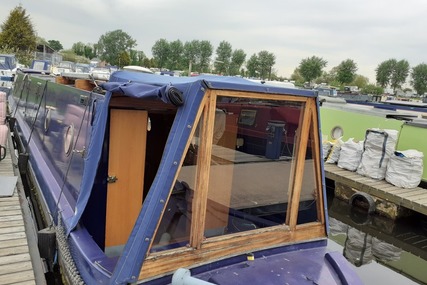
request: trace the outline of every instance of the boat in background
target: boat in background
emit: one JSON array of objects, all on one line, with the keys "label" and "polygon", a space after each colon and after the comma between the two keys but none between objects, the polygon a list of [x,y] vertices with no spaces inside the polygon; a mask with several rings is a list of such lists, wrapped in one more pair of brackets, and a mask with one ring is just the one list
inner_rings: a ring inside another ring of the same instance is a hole
[{"label": "boat in background", "polygon": [[0,54],[0,91],[2,91],[8,94],[12,87],[16,70],[17,68],[17,62],[14,54]]},{"label": "boat in background", "polygon": [[40,209],[39,234],[45,241],[56,235],[57,246],[43,247],[42,254],[50,269],[58,259],[65,281],[70,284],[313,284],[363,284],[341,253],[328,249],[328,224],[319,117],[319,98],[314,91],[261,85],[241,78],[217,76],[173,77],[136,72],[118,71],[111,75],[109,82],[102,84],[103,89],[84,90],[58,83],[52,76],[18,73],[13,91],[9,98],[10,124],[19,157],[18,162],[22,176],[31,186],[29,191],[36,209]]}]

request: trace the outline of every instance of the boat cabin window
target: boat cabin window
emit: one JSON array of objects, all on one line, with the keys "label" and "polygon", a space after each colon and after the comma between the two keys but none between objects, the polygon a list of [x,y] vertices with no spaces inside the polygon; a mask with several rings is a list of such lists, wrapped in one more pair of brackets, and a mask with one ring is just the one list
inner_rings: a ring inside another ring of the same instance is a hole
[{"label": "boat cabin window", "polygon": [[323,222],[320,197],[321,185],[318,147],[318,136],[317,115],[314,102],[307,102],[305,97],[299,100],[290,96],[272,96],[264,98],[250,94],[242,95],[224,92],[212,91],[211,96],[200,113],[200,119],[188,143],[188,148],[164,213],[151,248],[152,253],[180,247],[190,247],[199,248],[212,239],[229,236],[236,237],[243,232],[256,234],[265,229],[277,229],[288,232],[300,225],[317,222]]}]

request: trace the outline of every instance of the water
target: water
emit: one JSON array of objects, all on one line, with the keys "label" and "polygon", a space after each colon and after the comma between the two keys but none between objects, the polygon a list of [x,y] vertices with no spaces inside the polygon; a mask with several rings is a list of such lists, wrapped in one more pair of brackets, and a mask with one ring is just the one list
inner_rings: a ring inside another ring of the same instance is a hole
[{"label": "water", "polygon": [[367,285],[374,284],[400,285],[427,284],[427,217],[415,213],[411,216],[394,221],[377,215],[367,215],[366,210],[355,207],[352,208],[345,202],[333,197],[328,197],[328,206],[330,229],[330,246],[343,253],[350,262],[355,265],[356,272]]}]

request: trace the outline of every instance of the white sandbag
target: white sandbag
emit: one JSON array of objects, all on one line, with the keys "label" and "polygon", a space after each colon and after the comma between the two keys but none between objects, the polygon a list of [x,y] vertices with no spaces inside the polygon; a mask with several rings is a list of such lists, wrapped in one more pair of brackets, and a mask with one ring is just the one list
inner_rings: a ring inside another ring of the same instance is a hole
[{"label": "white sandbag", "polygon": [[342,144],[344,143],[341,138],[340,138],[333,142],[333,145],[329,154],[327,158],[326,163],[328,163],[332,164],[337,163],[340,155],[340,152]]},{"label": "white sandbag", "polygon": [[338,161],[337,165],[338,167],[352,171],[356,171],[360,163],[362,155],[363,149],[363,141],[357,142],[356,140],[355,142],[353,138],[351,138],[345,142],[341,147],[340,155]]},{"label": "white sandbag", "polygon": [[417,187],[420,183],[422,178],[423,172],[423,158],[424,156],[422,152],[416,150],[410,149],[411,150],[399,151],[395,151],[389,160],[385,177],[386,181],[398,187],[407,188],[413,188]]},{"label": "white sandbag", "polygon": [[375,129],[367,129],[364,144],[364,148],[361,161],[357,169],[357,173],[365,176],[380,180],[384,179],[387,167],[388,161],[390,157],[393,153],[395,149],[396,143],[398,136],[398,131],[394,130],[384,130],[373,128]]}]

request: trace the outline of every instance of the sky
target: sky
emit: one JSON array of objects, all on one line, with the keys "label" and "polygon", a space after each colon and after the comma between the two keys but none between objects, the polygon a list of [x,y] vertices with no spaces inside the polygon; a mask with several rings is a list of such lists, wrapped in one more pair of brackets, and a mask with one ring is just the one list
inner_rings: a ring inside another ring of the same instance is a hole
[{"label": "sky", "polygon": [[352,59],[357,65],[359,74],[368,77],[371,83],[375,83],[375,69],[382,62],[392,58],[399,60],[407,60],[411,67],[427,62],[427,37],[424,32],[427,27],[427,0],[299,0],[295,1],[283,0],[217,0],[213,1],[193,0],[54,0],[1,0],[0,22],[4,23],[12,9],[19,5],[23,6],[29,16],[38,36],[48,40],[57,40],[68,50],[75,42],[97,43],[100,37],[106,33],[120,29],[137,41],[137,48],[151,58],[151,48],[158,39],[165,39],[170,42],[180,39],[183,43],[194,40],[206,40],[211,42],[215,51],[221,41],[228,41],[234,49],[243,49],[248,57],[263,50],[273,53],[276,57],[276,63],[274,67],[278,76],[289,77],[298,66],[303,59],[313,56],[321,57],[328,62],[325,71],[329,71],[346,59]]}]

